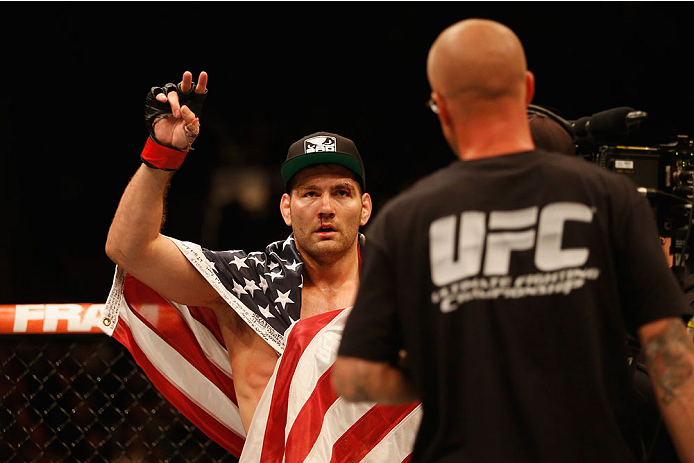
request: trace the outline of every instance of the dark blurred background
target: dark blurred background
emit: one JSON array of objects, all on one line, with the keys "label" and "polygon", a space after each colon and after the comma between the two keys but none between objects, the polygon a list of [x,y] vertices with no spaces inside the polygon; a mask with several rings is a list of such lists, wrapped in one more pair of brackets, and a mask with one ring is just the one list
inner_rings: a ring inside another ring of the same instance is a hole
[{"label": "dark blurred background", "polygon": [[290,143],[320,129],[339,133],[355,140],[366,164],[368,186],[377,212],[382,204],[418,178],[454,160],[440,133],[437,119],[424,104],[430,95],[424,69],[428,48],[442,28],[468,16],[497,19],[514,29],[525,45],[529,67],[536,76],[537,89],[534,101],[572,120],[618,106],[629,106],[650,114],[643,128],[643,143],[663,143],[676,134],[694,135],[691,56],[694,49],[689,17],[683,3],[653,2],[210,2],[24,2],[4,2],[4,93],[11,101],[3,116],[3,127],[10,127],[10,141],[3,143],[1,168],[0,304],[80,302],[105,302],[115,268],[103,252],[107,230],[123,189],[139,165],[139,154],[146,138],[143,117],[144,96],[151,86],[179,81],[184,70],[209,72],[209,93],[201,119],[203,132],[170,187],[165,234],[215,249],[259,250],[288,234],[277,209],[283,187],[278,172]]}]

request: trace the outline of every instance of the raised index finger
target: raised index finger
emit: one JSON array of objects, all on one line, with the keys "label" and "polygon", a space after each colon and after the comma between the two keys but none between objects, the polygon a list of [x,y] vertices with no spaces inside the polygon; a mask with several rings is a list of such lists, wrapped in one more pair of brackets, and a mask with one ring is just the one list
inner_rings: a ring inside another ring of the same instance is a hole
[{"label": "raised index finger", "polygon": [[198,82],[196,85],[195,93],[196,93],[200,94],[205,93],[208,79],[208,74],[204,71],[202,71],[199,76]]}]

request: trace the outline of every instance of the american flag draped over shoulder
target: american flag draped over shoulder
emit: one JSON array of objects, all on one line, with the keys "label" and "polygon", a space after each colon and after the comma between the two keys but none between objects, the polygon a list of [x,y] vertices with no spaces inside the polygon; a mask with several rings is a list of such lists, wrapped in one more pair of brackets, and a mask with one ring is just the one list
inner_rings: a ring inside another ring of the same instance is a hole
[{"label": "american flag draped over shoulder", "polygon": [[[330,385],[329,373],[336,354],[347,311],[336,311],[299,321],[302,282],[300,258],[291,235],[285,240],[270,244],[264,253],[246,253],[242,251],[208,251],[193,243],[171,240],[243,320],[274,348],[281,356],[256,413],[249,436],[249,447],[244,453],[244,461],[404,461],[411,451],[421,412],[420,407],[383,407],[370,404],[349,404],[336,397]],[[187,306],[165,299],[117,267],[113,285],[107,301],[101,329],[126,347],[157,389],[194,424],[233,455],[240,456],[246,437],[240,418],[227,351],[214,313],[208,308]],[[311,436],[312,447],[307,450],[306,432]],[[291,326],[290,339],[286,342],[286,332]],[[356,442],[362,444],[358,452],[354,452]]]},{"label": "american flag draped over shoulder", "polygon": [[284,351],[284,333],[290,325],[300,318],[301,294],[303,283],[302,269],[303,263],[297,250],[292,233],[286,240],[274,242],[267,246],[265,252],[254,252],[247,254],[242,250],[226,251],[212,251],[205,249],[194,243],[180,241],[170,238],[190,261],[239,316],[280,354]]}]

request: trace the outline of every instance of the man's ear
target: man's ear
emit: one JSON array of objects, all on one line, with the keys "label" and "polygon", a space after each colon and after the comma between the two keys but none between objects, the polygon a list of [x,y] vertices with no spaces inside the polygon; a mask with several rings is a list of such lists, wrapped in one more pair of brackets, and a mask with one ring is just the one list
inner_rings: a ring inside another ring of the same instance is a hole
[{"label": "man's ear", "polygon": [[291,226],[291,211],[290,207],[291,199],[289,194],[285,193],[281,196],[280,205],[280,211],[284,221],[287,226]]},{"label": "man's ear", "polygon": [[436,104],[438,108],[438,112],[437,117],[438,115],[441,125],[449,125],[451,118],[450,113],[444,99],[436,92],[432,92],[431,97]]},{"label": "man's ear", "polygon": [[526,106],[530,104],[534,96],[535,88],[535,80],[534,75],[531,71],[526,71],[525,83],[526,97]]},{"label": "man's ear", "polygon": [[367,192],[362,195],[362,205],[360,225],[363,226],[367,223],[371,215],[372,211],[372,201],[370,196]]}]

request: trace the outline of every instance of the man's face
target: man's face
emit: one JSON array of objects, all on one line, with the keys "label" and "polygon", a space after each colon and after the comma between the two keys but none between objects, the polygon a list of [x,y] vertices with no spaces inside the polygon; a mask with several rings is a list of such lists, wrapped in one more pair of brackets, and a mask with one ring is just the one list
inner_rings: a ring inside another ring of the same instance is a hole
[{"label": "man's face", "polygon": [[290,194],[284,194],[281,201],[281,211],[286,224],[292,227],[297,247],[303,256],[326,262],[338,259],[356,245],[359,227],[366,224],[371,214],[371,202],[369,194],[361,194],[359,184],[350,171],[342,166],[332,164],[308,167],[298,172],[293,180],[293,188]]}]

